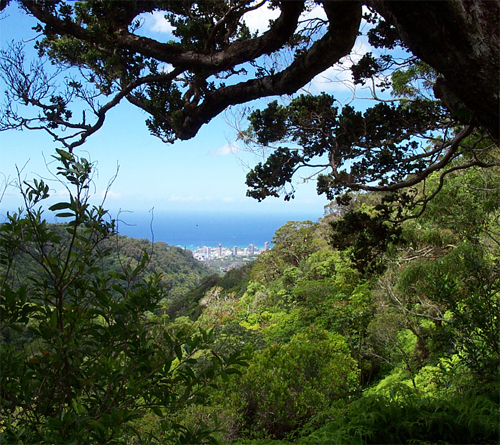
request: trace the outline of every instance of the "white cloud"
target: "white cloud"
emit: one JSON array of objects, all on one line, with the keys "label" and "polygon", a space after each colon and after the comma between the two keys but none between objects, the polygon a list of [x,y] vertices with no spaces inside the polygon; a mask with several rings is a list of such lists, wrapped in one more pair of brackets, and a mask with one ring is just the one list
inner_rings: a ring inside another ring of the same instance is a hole
[{"label": "white cloud", "polygon": [[154,32],[171,34],[174,29],[170,23],[165,17],[164,12],[159,11],[155,11],[151,14],[148,14],[145,18],[145,24],[147,28]]},{"label": "white cloud", "polygon": [[118,199],[122,198],[123,195],[121,193],[112,191],[113,190],[103,190],[93,195],[94,198],[105,199],[112,199],[110,200]]},{"label": "white cloud", "polygon": [[244,15],[243,19],[252,33],[257,32],[261,34],[267,30],[269,26],[269,20],[274,20],[279,17],[280,13],[279,9],[269,10],[265,4],[259,8]]},{"label": "white cloud", "polygon": [[[268,29],[270,20],[276,20],[280,14],[280,8],[270,9],[265,4],[255,10],[249,12],[242,17],[252,33],[257,32],[261,34]],[[168,20],[165,19],[164,12],[160,11],[154,11],[154,12],[142,15],[140,17],[144,19],[145,25],[150,31],[161,33],[172,33],[173,27]],[[323,8],[318,5],[309,12],[303,15],[302,19],[306,18],[308,19],[317,18],[326,19],[326,15]]]},{"label": "white cloud", "polygon": [[[257,9],[249,12],[242,17],[252,33],[257,32],[261,34],[268,30],[270,20],[276,20],[279,16],[281,12],[279,8],[273,9],[269,9],[266,4]],[[308,20],[318,18],[326,20],[326,14],[322,6],[317,5],[309,11],[302,15],[301,20]]]},{"label": "white cloud", "polygon": [[209,155],[214,156],[226,156],[228,155],[237,153],[239,151],[239,147],[237,145],[231,144],[225,144],[225,145],[215,150],[209,151]]},{"label": "white cloud", "polygon": [[169,64],[161,64],[159,70],[160,68],[160,72],[165,73],[169,73],[174,70],[174,69],[173,65]]}]

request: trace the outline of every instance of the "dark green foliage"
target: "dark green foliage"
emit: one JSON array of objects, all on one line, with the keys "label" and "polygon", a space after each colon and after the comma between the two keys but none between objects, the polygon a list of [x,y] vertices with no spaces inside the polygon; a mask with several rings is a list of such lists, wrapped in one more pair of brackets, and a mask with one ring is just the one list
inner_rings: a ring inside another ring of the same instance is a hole
[{"label": "dark green foliage", "polygon": [[[410,174],[419,174],[427,168],[429,160],[426,154],[416,156],[421,148],[414,138],[435,128],[443,112],[437,103],[420,99],[398,105],[379,103],[363,113],[357,112],[350,106],[346,106],[339,112],[334,105],[334,98],[324,93],[318,96],[300,96],[285,107],[273,102],[262,112],[258,110],[251,114],[248,132],[251,139],[265,145],[274,144],[297,146],[301,148],[286,148],[278,146],[265,163],[258,164],[247,176],[248,194],[261,200],[268,196],[278,196],[300,168],[309,167],[331,169],[332,173],[327,175],[322,173],[318,177],[318,193],[324,193],[331,200],[347,189],[358,190],[357,184],[373,184],[373,189],[404,181]],[[285,194],[285,200],[293,196],[293,191]]]},{"label": "dark green foliage", "polygon": [[311,328],[295,336],[285,345],[274,344],[255,355],[247,373],[243,375],[237,386],[235,404],[241,416],[241,423],[238,427],[250,437],[274,439],[293,437],[308,420],[320,412],[328,409],[335,400],[345,400],[357,391],[357,369],[355,361],[349,356],[347,345],[340,335],[333,335],[319,329]]},{"label": "dark green foliage", "polygon": [[[204,400],[204,392],[220,378],[227,379],[245,364],[245,356],[240,349],[224,355],[212,351],[215,339],[213,329],[167,327],[154,314],[159,313],[161,300],[166,296],[158,273],[143,274],[150,255],[144,251],[139,261],[123,264],[119,271],[102,268],[102,260],[112,254],[105,242],[114,236],[114,225],[102,208],[92,206],[88,203],[92,164],[67,152],[59,150],[55,159],[61,163],[58,173],[68,185],[69,200],[49,207],[61,218],[69,220],[66,225],[49,225],[43,219],[41,206],[48,195],[48,188],[42,180],[24,184],[21,190],[25,201],[25,210],[8,216],[8,221],[0,227],[0,334],[0,442],[5,443],[122,443],[128,438],[144,439],[136,428],[138,421],[148,415],[153,416],[162,434],[149,440],[181,442],[193,440],[213,440],[213,428],[200,427],[193,430],[174,424],[171,419],[175,412],[189,404]],[[23,277],[11,275],[19,255],[28,256],[37,266],[37,272]]]},{"label": "dark green foliage", "polygon": [[404,45],[397,31],[393,25],[375,14],[365,14],[365,18],[368,22],[375,23],[375,26],[370,29],[367,34],[371,45],[376,48],[385,48],[392,49],[397,46],[404,46]]},{"label": "dark green foliage", "polygon": [[352,76],[355,84],[365,84],[366,79],[370,79],[381,71],[382,69],[378,60],[374,57],[371,52],[366,54],[356,63],[351,67]]},{"label": "dark green foliage", "polygon": [[497,443],[500,436],[500,421],[498,404],[486,398],[469,393],[455,395],[443,398],[421,394],[406,387],[398,387],[391,396],[373,395],[363,397],[351,404],[344,417],[335,422],[326,425],[303,443],[360,444],[395,444],[424,443],[474,444],[478,443],[491,444]]},{"label": "dark green foliage", "polygon": [[[257,199],[259,202],[268,196],[279,197],[281,193],[285,190],[285,186],[291,182],[291,178],[297,170],[302,160],[298,150],[290,150],[278,148],[269,156],[265,164],[260,163],[247,174],[246,183],[250,188],[247,192],[247,196]],[[294,188],[289,192],[285,192],[284,200],[287,201],[294,198]]]},{"label": "dark green foliage", "polygon": [[355,266],[359,271],[367,276],[374,274],[380,274],[387,267],[383,255],[387,250],[390,245],[398,243],[401,239],[402,230],[400,226],[386,222],[387,217],[376,208],[371,211],[367,210],[349,210],[339,219],[333,220],[330,224],[332,229],[331,240],[332,246],[340,250],[350,249],[352,253],[353,259]]}]

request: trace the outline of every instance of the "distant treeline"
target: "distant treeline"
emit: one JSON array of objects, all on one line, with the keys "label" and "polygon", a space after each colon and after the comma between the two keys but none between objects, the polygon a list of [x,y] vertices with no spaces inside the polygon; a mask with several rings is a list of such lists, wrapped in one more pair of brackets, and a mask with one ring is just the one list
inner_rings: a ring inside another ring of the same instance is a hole
[{"label": "distant treeline", "polygon": [[[202,278],[212,273],[209,268],[193,258],[192,252],[179,247],[171,246],[163,242],[152,242],[146,239],[136,239],[116,234],[100,242],[99,249],[111,251],[108,255],[100,259],[100,268],[103,273],[119,273],[125,268],[134,268],[141,262],[144,252],[148,253],[149,257],[141,276],[142,277],[152,273],[158,273],[161,277],[161,285],[165,286],[168,294],[168,300],[174,301],[183,296],[190,290],[199,285]],[[11,276],[15,276],[20,284],[25,283],[27,278],[31,277],[38,278],[43,278],[44,272],[39,263],[27,253],[20,253],[16,259]],[[55,230],[61,238],[60,245],[71,243],[66,224],[47,224],[49,227]]]}]

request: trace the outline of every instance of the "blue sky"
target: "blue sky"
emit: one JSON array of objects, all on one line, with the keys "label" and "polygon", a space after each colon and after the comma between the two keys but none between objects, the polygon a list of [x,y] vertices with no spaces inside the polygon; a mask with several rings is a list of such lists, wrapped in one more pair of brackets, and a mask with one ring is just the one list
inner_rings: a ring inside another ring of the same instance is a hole
[{"label": "blue sky", "polygon": [[[295,185],[296,199],[286,203],[282,199],[270,198],[260,203],[246,196],[245,176],[248,170],[245,164],[253,166],[258,160],[255,155],[235,150],[235,132],[225,119],[231,119],[231,112],[216,118],[202,128],[196,137],[191,140],[167,144],[150,135],[144,123],[146,116],[143,112],[124,102],[110,112],[103,128],[88,140],[80,154],[96,162],[98,174],[95,185],[96,200],[100,199],[118,168],[118,174],[107,196],[106,207],[115,212],[119,209],[137,212],[145,212],[153,207],[160,212],[195,211],[271,213],[276,214],[304,215],[304,219],[322,217],[326,198],[317,196],[314,181],[304,184]],[[27,131],[21,132],[9,131],[0,133],[0,184],[16,179],[16,168],[24,167],[21,178],[30,179],[37,176],[49,177],[46,164],[57,146],[46,133]],[[17,10],[17,6],[11,5],[4,13],[0,25],[0,39],[2,47],[11,40],[27,39],[34,36],[29,19]],[[345,72],[332,71],[317,78],[308,88],[314,92],[326,90],[347,103],[352,97],[352,92],[341,82],[331,79],[346,80]],[[169,30],[158,15],[148,17],[144,25],[146,31],[156,38],[167,39]],[[0,215],[21,205],[18,194],[14,188],[8,188],[2,199]],[[250,25],[257,28],[268,21],[268,16],[255,16],[250,19]],[[57,184],[51,182],[55,196],[63,191]],[[263,100],[249,105],[256,107],[266,105]]]}]

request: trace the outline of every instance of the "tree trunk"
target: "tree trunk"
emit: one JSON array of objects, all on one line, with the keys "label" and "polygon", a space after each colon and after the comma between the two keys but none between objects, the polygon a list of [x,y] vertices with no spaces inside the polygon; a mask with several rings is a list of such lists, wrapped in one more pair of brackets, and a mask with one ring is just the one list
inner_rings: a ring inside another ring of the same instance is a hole
[{"label": "tree trunk", "polygon": [[500,2],[496,0],[475,1],[471,0],[419,1],[403,1],[373,0],[366,2],[371,6],[389,22],[396,27],[403,41],[415,55],[436,69],[444,78],[440,92],[446,104],[446,90],[451,91],[473,114],[478,123],[486,129],[494,140],[498,143],[499,139],[500,104],[499,100],[500,74]]}]

